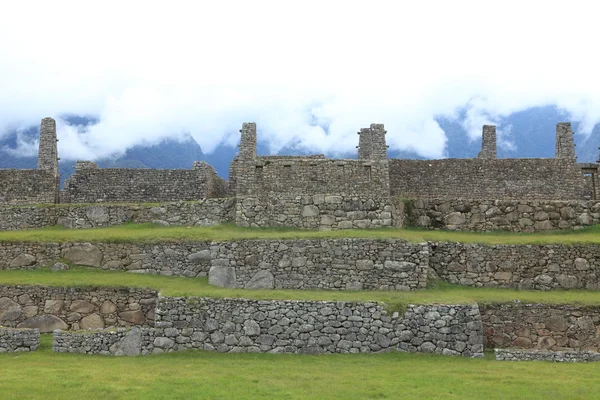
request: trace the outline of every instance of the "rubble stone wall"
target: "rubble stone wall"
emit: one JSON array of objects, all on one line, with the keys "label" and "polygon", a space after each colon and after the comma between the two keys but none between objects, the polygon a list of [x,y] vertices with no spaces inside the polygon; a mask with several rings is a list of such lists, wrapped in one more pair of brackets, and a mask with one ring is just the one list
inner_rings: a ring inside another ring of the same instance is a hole
[{"label": "rubble stone wall", "polygon": [[40,331],[37,329],[23,329],[5,328],[0,325],[0,353],[13,352],[28,352],[37,350],[40,342]]},{"label": "rubble stone wall", "polygon": [[94,288],[71,288],[40,286],[13,286],[1,285],[0,290],[0,324],[8,327],[25,328],[36,328],[43,332],[50,332],[56,329],[71,330],[139,325],[144,326],[153,326],[155,308],[158,295],[156,291],[144,289]]},{"label": "rubble stone wall", "polygon": [[128,223],[155,223],[166,226],[203,226],[220,224],[233,221],[235,212],[235,198],[206,198],[198,201],[188,202],[173,202],[158,204],[112,204],[108,205],[98,204],[65,204],[49,206],[24,206],[0,207],[0,230],[15,230],[39,228],[58,225],[70,228],[90,228],[112,226]]}]

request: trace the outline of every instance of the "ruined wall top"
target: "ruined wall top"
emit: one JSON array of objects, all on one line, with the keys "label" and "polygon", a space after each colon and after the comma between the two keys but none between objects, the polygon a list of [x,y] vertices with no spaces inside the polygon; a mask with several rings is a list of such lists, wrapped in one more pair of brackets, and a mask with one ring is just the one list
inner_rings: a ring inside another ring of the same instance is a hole
[{"label": "ruined wall top", "polygon": [[492,125],[484,125],[482,135],[482,149],[476,158],[493,159],[497,158],[497,147],[496,126]]},{"label": "ruined wall top", "polygon": [[575,147],[572,128],[570,122],[564,122],[556,124],[556,150],[555,157],[562,159],[576,160]]},{"label": "ruined wall top", "polygon": [[53,175],[58,177],[59,173],[58,168],[58,157],[57,144],[56,123],[54,119],[48,117],[41,120],[38,160],[38,169],[51,171]]},{"label": "ruined wall top", "polygon": [[361,128],[358,133],[359,135],[358,156],[359,160],[388,160],[386,137],[385,138],[386,132],[383,124],[371,124],[369,128]]},{"label": "ruined wall top", "polygon": [[254,160],[257,155],[257,142],[256,123],[243,123],[242,129],[240,130],[241,136],[238,159],[241,161],[245,161]]}]

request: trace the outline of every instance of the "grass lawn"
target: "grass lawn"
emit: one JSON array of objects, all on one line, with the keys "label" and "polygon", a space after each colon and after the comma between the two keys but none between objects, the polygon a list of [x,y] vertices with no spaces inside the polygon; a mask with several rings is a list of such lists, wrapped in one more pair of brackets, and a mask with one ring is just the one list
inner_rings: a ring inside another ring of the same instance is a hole
[{"label": "grass lawn", "polygon": [[489,353],[484,360],[457,357],[396,353],[361,355],[317,355],[225,354],[197,351],[133,357],[94,356],[56,353],[51,352],[51,336],[43,335],[41,349],[32,353],[0,354],[0,396],[3,400],[16,399],[262,399],[542,399],[589,399],[600,398],[600,383],[597,364],[564,364],[541,362],[498,362],[491,359]]},{"label": "grass lawn", "polygon": [[60,242],[86,241],[109,242],[138,242],[197,241],[201,240],[212,241],[223,241],[249,239],[300,239],[323,238],[402,238],[413,242],[434,241],[447,241],[494,244],[547,244],[600,243],[600,225],[574,231],[565,230],[531,234],[506,232],[459,232],[385,228],[375,229],[331,231],[315,231],[290,228],[243,228],[228,224],[206,227],[167,227],[150,224],[128,224],[114,227],[88,229],[70,229],[59,227],[14,231],[0,231],[0,242],[17,241]]},{"label": "grass lawn", "polygon": [[20,285],[18,284],[61,286],[88,286],[147,287],[159,290],[162,295],[171,296],[192,296],[264,299],[327,300],[356,301],[374,301],[388,303],[393,309],[395,305],[440,303],[444,304],[485,303],[503,303],[518,300],[523,303],[543,303],[600,305],[600,292],[588,291],[521,291],[505,289],[482,289],[444,283],[436,283],[429,289],[410,292],[388,291],[343,291],[321,290],[254,290],[221,288],[209,285],[206,278],[188,278],[110,271],[81,267],[73,267],[69,271],[53,272],[47,269],[29,270],[0,270],[0,284]]}]

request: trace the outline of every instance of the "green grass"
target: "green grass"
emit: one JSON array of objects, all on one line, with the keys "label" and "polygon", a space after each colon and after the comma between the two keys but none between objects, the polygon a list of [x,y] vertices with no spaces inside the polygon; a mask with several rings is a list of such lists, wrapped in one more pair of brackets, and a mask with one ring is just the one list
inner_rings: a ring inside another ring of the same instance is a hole
[{"label": "green grass", "polygon": [[540,303],[600,305],[600,293],[591,291],[521,291],[505,289],[484,289],[440,283],[429,289],[410,292],[388,291],[341,291],[319,290],[254,290],[221,288],[209,285],[206,278],[194,278],[172,277],[124,272],[108,271],[82,267],[73,267],[70,271],[52,272],[47,269],[31,270],[0,270],[0,284],[11,285],[40,285],[78,287],[88,286],[129,287],[153,288],[166,296],[193,296],[262,299],[326,300],[339,301],[373,301],[386,303],[392,308],[407,304],[427,304],[434,303],[449,304],[484,303],[502,303],[518,301],[522,303]]},{"label": "green grass", "polygon": [[3,400],[24,399],[285,399],[542,399],[589,399],[600,398],[600,381],[598,377],[598,364],[557,364],[542,362],[496,362],[488,356],[484,359],[472,359],[457,357],[393,353],[361,355],[318,355],[224,354],[198,351],[182,352],[159,355],[132,357],[93,356],[51,352],[51,337],[44,335],[40,350],[30,353],[0,354],[0,396]]},{"label": "green grass", "polygon": [[600,243],[600,226],[595,226],[575,231],[557,231],[545,233],[477,232],[459,232],[385,228],[360,230],[322,231],[301,230],[292,228],[243,228],[228,224],[206,227],[167,227],[150,224],[128,224],[114,227],[88,229],[70,229],[59,227],[14,231],[0,231],[0,242],[26,241],[33,242],[65,242],[80,241],[113,242],[131,242],[208,241],[224,241],[248,239],[301,239],[334,238],[402,238],[413,242],[434,241],[447,241],[494,244],[571,244]]}]

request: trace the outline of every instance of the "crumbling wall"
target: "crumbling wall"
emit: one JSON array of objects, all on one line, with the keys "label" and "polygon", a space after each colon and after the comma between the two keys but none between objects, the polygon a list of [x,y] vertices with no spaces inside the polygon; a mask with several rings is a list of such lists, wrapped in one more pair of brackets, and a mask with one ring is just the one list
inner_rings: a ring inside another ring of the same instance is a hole
[{"label": "crumbling wall", "polygon": [[130,169],[122,168],[97,168],[95,164],[88,162],[78,162],[75,173],[65,182],[65,189],[62,197],[65,202],[74,203],[119,202],[147,202],[188,201],[214,197],[224,197],[227,193],[226,182],[218,176],[212,167],[204,162],[197,162],[191,170]]}]

